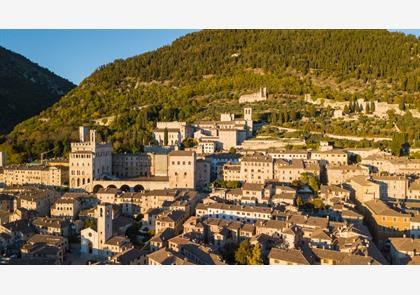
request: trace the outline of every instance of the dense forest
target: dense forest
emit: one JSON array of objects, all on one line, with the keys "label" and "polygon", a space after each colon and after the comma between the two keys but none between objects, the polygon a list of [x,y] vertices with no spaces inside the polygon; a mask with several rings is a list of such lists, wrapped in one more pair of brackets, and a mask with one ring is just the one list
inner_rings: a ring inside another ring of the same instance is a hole
[{"label": "dense forest", "polygon": [[37,114],[59,100],[65,94],[70,90],[75,87],[72,83],[58,76],[46,69],[41,67],[22,56],[0,46],[0,100],[1,104],[0,109],[0,135],[10,132],[16,124]]},{"label": "dense forest", "polygon": [[[19,124],[7,137],[2,146],[8,153],[12,163],[38,158],[41,152],[54,148],[53,155],[59,156],[69,151],[69,142],[77,137],[77,126],[81,124],[94,125],[94,121],[111,115],[115,119],[108,127],[98,127],[104,139],[112,140],[115,150],[138,151],[142,144],[152,143],[151,132],[157,120],[183,120],[192,122],[201,119],[214,119],[219,112],[229,110],[240,113],[240,107],[236,102],[241,94],[257,90],[261,85],[269,88],[270,98],[279,101],[272,107],[283,109],[288,108],[292,117],[300,112],[322,120],[332,112],[312,109],[302,101],[303,94],[310,93],[314,97],[321,97],[343,101],[351,101],[357,98],[385,101],[392,103],[403,103],[407,109],[420,108],[420,40],[416,37],[383,30],[206,30],[189,34],[160,49],[124,60],[117,60],[98,69],[58,102],[38,115]],[[396,117],[395,121],[405,121]],[[261,109],[260,114],[268,111]]]}]

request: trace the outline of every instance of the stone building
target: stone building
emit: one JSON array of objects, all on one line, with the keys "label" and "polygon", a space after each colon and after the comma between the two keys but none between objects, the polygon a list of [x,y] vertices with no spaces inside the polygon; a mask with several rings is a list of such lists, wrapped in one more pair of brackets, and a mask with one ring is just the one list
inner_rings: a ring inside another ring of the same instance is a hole
[{"label": "stone building", "polygon": [[129,153],[122,153],[118,154],[112,154],[112,174],[118,177],[123,178],[129,178],[143,176],[151,176],[151,170],[152,162],[151,156],[144,153],[137,153],[133,154]]},{"label": "stone building", "polygon": [[63,186],[68,184],[68,169],[65,167],[60,167],[41,165],[18,165],[16,166],[9,166],[4,168],[4,182],[7,186],[20,185],[26,185],[31,184],[51,186]]},{"label": "stone building", "polygon": [[172,146],[177,146],[181,144],[184,139],[188,138],[193,136],[193,130],[194,130],[192,126],[185,122],[180,122],[175,121],[171,122],[158,122],[156,127],[153,132],[154,137],[157,142],[161,145],[165,145],[165,133],[167,133],[167,145]]},{"label": "stone building", "polygon": [[349,183],[354,192],[354,196],[359,202],[363,203],[380,198],[380,185],[374,182],[366,176],[354,176],[350,181]]},{"label": "stone building", "polygon": [[195,152],[189,151],[174,151],[169,154],[168,165],[169,188],[185,188],[194,189],[196,186],[196,156]]},{"label": "stone building", "polygon": [[250,103],[262,101],[266,101],[268,97],[267,89],[266,87],[262,87],[258,92],[254,93],[241,95],[239,99],[239,103]]},{"label": "stone building", "polygon": [[317,161],[295,159],[290,161],[280,159],[276,159],[274,163],[274,174],[273,176],[275,180],[288,183],[299,180],[303,173],[307,173],[316,176],[319,180],[320,176],[320,167]]},{"label": "stone building", "polygon": [[336,185],[348,182],[352,178],[355,176],[369,176],[369,170],[367,167],[359,165],[334,164],[328,164],[326,167],[328,184]]},{"label": "stone building", "polygon": [[113,212],[112,205],[108,204],[101,204],[97,206],[98,215],[97,218],[97,230],[91,228],[87,228],[81,231],[81,253],[90,254],[102,258],[110,257],[119,253],[121,253],[133,247],[132,246],[127,238],[122,236],[113,236]]},{"label": "stone building", "polygon": [[100,179],[106,176],[112,176],[112,147],[111,143],[101,143],[97,142],[97,135],[95,130],[90,130],[82,125],[79,129],[80,138],[79,142],[71,143],[71,151],[69,155],[70,171],[70,188],[85,188],[91,186],[93,180]]},{"label": "stone building", "polygon": [[244,156],[240,163],[240,168],[241,180],[245,182],[254,183],[259,183],[263,184],[267,180],[273,179],[273,161],[272,157],[263,155],[254,155],[250,156]]},{"label": "stone building", "polygon": [[348,163],[348,155],[347,151],[343,150],[338,150],[332,149],[334,150],[320,151],[315,151],[311,152],[311,159],[318,160],[323,164],[332,164],[347,165]]}]

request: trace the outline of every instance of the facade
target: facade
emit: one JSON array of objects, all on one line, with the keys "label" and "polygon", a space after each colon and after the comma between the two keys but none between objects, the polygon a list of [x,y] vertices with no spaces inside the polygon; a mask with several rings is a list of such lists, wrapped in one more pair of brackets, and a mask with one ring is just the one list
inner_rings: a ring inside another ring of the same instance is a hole
[{"label": "facade", "polygon": [[92,186],[93,180],[100,179],[106,176],[112,176],[112,147],[111,143],[101,143],[97,142],[97,135],[95,130],[90,130],[85,127],[80,127],[79,132],[80,138],[79,142],[71,143],[71,151],[69,155],[70,188],[76,189],[77,188],[84,188]]},{"label": "facade", "polygon": [[333,164],[326,166],[328,184],[332,185],[336,185],[348,182],[355,176],[369,176],[369,168],[359,165],[353,165]]},{"label": "facade", "polygon": [[349,183],[354,192],[354,196],[359,202],[363,203],[380,198],[380,185],[370,180],[369,177],[363,176],[356,176],[352,178],[351,179]]},{"label": "facade", "polygon": [[255,223],[258,219],[267,220],[271,220],[272,208],[266,207],[240,206],[242,205],[231,205],[216,203],[214,204],[205,205],[201,204],[197,205],[196,210],[196,216],[199,217],[218,218],[226,220],[239,221],[250,223]]},{"label": "facade", "polygon": [[291,151],[273,149],[269,149],[266,153],[274,159],[294,160],[296,159],[303,160],[308,160],[310,155],[309,151],[303,150],[289,150]]},{"label": "facade", "polygon": [[56,187],[64,186],[68,184],[68,169],[64,167],[58,167],[42,165],[19,165],[17,166],[9,166],[4,168],[4,182],[7,186],[20,185],[27,185],[32,184],[50,186],[58,186]]},{"label": "facade", "polygon": [[194,189],[196,186],[196,156],[195,152],[187,151],[174,151],[169,154],[168,163],[169,161],[168,168],[169,184],[169,188],[185,188]]},{"label": "facade", "polygon": [[234,164],[230,163],[226,163],[228,164],[223,165],[223,180],[228,181],[240,181],[242,180],[241,175],[241,165],[238,163]]},{"label": "facade", "polygon": [[112,174],[118,177],[123,178],[146,177],[151,175],[151,157],[144,153],[139,153],[133,154],[124,153],[120,154],[112,154]]},{"label": "facade", "polygon": [[244,156],[240,162],[240,166],[241,180],[245,182],[254,183],[259,183],[263,184],[267,180],[273,179],[273,160],[270,156],[258,155],[251,156]]},{"label": "facade", "polygon": [[408,179],[404,176],[382,175],[376,175],[372,177],[374,181],[379,184],[380,188],[380,198],[384,200],[405,200],[407,196],[408,184]]},{"label": "facade", "polygon": [[364,203],[365,211],[365,218],[366,218],[371,231],[374,237],[381,247],[386,240],[391,237],[402,237],[406,234],[409,234],[410,228],[410,215],[406,213],[402,212],[390,207],[384,202],[378,199],[374,199]]},{"label": "facade", "polygon": [[347,165],[348,163],[348,155],[347,151],[341,150],[331,150],[327,151],[315,151],[311,152],[311,159],[318,160],[326,164],[330,164]]},{"label": "facade", "polygon": [[74,220],[78,217],[81,208],[80,201],[77,199],[73,198],[67,199],[62,198],[58,200],[51,206],[50,212],[51,210],[51,216],[54,217],[59,217]]},{"label": "facade", "polygon": [[319,180],[320,176],[320,169],[319,165],[317,161],[305,160],[296,159],[289,161],[280,159],[276,159],[274,163],[274,179],[281,182],[291,183],[291,182],[299,180],[303,173],[307,173],[316,176]]},{"label": "facade", "polygon": [[361,164],[368,166],[372,172],[377,172],[381,173],[384,172],[389,174],[402,175],[420,175],[420,159],[409,159],[406,157],[396,157],[388,155],[378,154],[380,155],[372,155],[362,159]]},{"label": "facade", "polygon": [[23,193],[18,196],[18,208],[22,208],[29,211],[34,210],[40,216],[44,216],[48,215],[50,206],[59,198],[59,194],[52,190],[41,190],[39,191],[31,191]]}]

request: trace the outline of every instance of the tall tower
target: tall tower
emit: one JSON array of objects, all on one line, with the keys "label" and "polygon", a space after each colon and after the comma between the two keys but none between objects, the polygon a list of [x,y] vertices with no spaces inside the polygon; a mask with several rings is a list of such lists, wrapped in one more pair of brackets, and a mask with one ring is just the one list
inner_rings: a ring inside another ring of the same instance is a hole
[{"label": "tall tower", "polygon": [[252,108],[244,108],[244,117],[245,121],[252,121]]},{"label": "tall tower", "polygon": [[252,136],[253,128],[252,110],[252,108],[244,108],[244,119],[248,128],[248,136]]},{"label": "tall tower", "polygon": [[96,143],[96,130],[90,130],[90,140],[89,140],[94,147]]},{"label": "tall tower", "polygon": [[98,211],[99,209],[97,220],[98,245],[98,249],[103,249],[104,243],[105,245],[106,241],[112,237],[112,205],[110,204],[101,204],[97,206]]},{"label": "tall tower", "polygon": [[89,128],[84,126],[80,126],[79,129],[79,136],[80,142],[85,142],[89,141]]}]

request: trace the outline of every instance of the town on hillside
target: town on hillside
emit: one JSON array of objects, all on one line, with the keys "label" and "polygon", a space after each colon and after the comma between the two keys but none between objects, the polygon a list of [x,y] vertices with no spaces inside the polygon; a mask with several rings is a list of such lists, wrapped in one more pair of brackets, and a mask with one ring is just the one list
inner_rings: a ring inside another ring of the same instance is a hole
[{"label": "town on hillside", "polygon": [[[44,154],[40,162],[9,166],[4,152],[0,153],[0,264],[47,264],[176,265],[357,265],[420,264],[420,159],[392,155],[389,151],[375,147],[361,148],[337,148],[334,141],[322,141],[316,146],[306,145],[305,138],[271,138],[257,135],[258,131],[270,123],[254,120],[253,106],[268,99],[267,88],[261,88],[257,93],[241,95],[239,102],[243,108],[243,114],[221,113],[219,121],[178,122],[158,122],[153,132],[155,145],[145,145],[138,153],[117,153],[110,142],[104,142],[96,129],[80,126],[78,142],[72,142],[68,158],[49,158]],[[343,106],[336,106],[336,116],[347,116]],[[384,115],[384,106],[378,105],[375,111]]]}]

